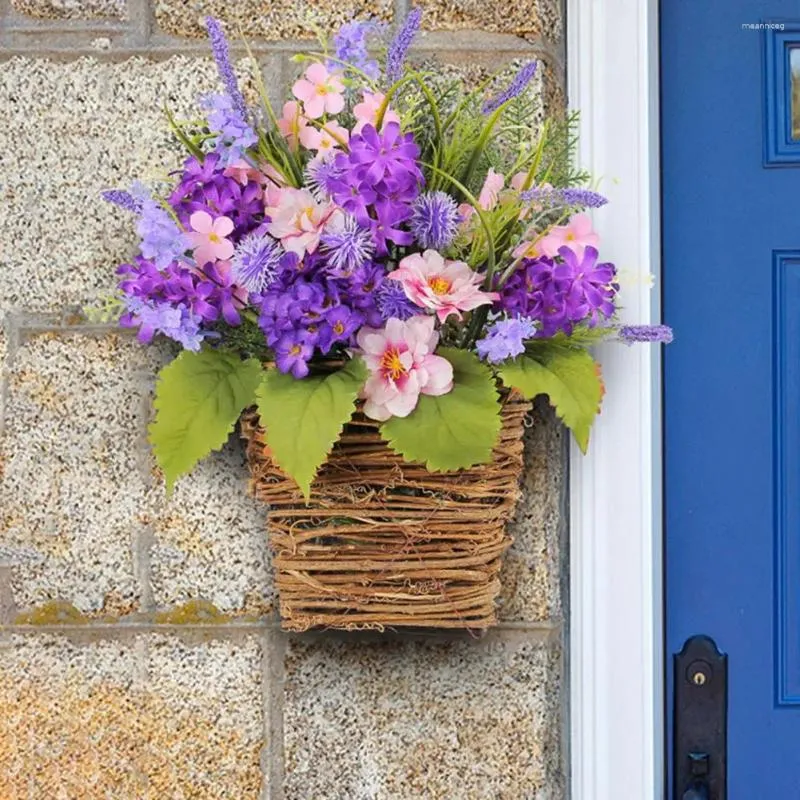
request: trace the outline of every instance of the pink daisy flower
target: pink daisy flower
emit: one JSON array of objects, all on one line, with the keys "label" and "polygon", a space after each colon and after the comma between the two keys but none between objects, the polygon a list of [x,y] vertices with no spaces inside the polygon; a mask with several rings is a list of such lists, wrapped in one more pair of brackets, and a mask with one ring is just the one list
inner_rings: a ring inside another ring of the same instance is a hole
[{"label": "pink daisy flower", "polygon": [[599,236],[592,230],[592,222],[589,216],[585,214],[575,214],[565,226],[554,226],[539,240],[539,247],[544,254],[549,257],[555,257],[561,247],[566,246],[580,258],[584,255],[585,248],[589,246],[597,248],[599,244]]},{"label": "pink daisy flower", "polygon": [[230,259],[234,251],[234,244],[225,237],[230,235],[234,228],[234,222],[229,218],[224,216],[214,219],[206,211],[197,211],[192,214],[189,221],[192,229],[188,234],[189,239],[193,248],[195,260],[199,267],[209,262]]},{"label": "pink daisy flower", "polygon": [[310,119],[317,119],[326,113],[336,114],[344,109],[344,85],[339,77],[329,72],[323,64],[316,62],[309,66],[305,72],[305,77],[295,82],[292,89],[293,95],[304,103],[304,113]]}]

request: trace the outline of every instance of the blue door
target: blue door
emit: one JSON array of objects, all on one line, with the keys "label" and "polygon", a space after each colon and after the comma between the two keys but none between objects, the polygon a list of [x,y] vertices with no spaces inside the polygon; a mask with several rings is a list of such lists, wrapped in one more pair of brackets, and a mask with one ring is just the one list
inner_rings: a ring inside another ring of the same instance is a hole
[{"label": "blue door", "polygon": [[[800,2],[787,0],[661,0],[661,35],[664,318],[676,331],[675,342],[665,349],[665,476],[666,650],[669,657],[693,634],[708,634],[728,656],[728,797],[732,800],[800,800],[800,202]],[[671,686],[672,668],[668,661],[667,678]]]}]

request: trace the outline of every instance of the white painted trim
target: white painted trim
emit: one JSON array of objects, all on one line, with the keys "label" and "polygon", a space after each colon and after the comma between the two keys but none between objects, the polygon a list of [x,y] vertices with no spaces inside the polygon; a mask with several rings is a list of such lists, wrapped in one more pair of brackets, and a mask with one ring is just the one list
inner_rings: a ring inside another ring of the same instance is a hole
[{"label": "white painted trim", "polygon": [[[571,455],[570,632],[571,779],[573,800],[660,800],[664,795],[663,732],[660,356],[657,347],[607,344],[597,349],[607,383],[607,395],[586,458],[574,449]],[[659,321],[658,0],[567,0],[567,45],[569,105],[581,110],[580,162],[601,180],[600,189],[611,202],[594,216],[601,238],[601,253],[625,273],[634,272],[641,276],[623,287],[624,320],[646,323]],[[655,289],[643,277],[648,273],[655,274]]]}]

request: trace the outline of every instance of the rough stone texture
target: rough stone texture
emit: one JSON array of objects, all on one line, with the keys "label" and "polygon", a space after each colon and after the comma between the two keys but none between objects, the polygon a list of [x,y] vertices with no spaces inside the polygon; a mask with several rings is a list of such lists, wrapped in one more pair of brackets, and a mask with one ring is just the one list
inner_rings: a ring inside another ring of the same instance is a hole
[{"label": "rough stone texture", "polygon": [[121,641],[105,640],[79,644],[60,636],[12,636],[0,649],[0,746],[0,795],[6,800],[56,799],[77,800],[191,798],[195,800],[257,800],[260,795],[259,753],[262,741],[260,647],[254,639],[187,644],[169,636],[147,635]]},{"label": "rough stone texture", "polygon": [[544,403],[531,418],[532,424],[525,436],[525,471],[523,477],[523,495],[514,520],[509,529],[515,543],[506,554],[501,575],[502,589],[500,601],[499,618],[505,621],[541,622],[562,617],[561,589],[562,543],[565,535],[564,494],[567,486],[563,472],[565,432]]},{"label": "rough stone texture", "polygon": [[0,64],[0,104],[7,120],[0,128],[0,152],[14,152],[15,161],[26,168],[10,171],[0,180],[0,225],[6,242],[14,242],[0,253],[0,307],[24,307],[26,311],[50,311],[85,303],[113,287],[115,265],[132,255],[136,232],[130,214],[98,199],[102,189],[128,186],[135,177],[147,183],[160,180],[179,163],[181,154],[170,135],[162,109],[166,102],[178,118],[196,115],[195,99],[199,93],[213,91],[217,87],[215,67],[210,59],[175,57],[161,63],[136,58],[120,63],[102,63],[87,57],[68,63],[18,58]]},{"label": "rough stone texture", "polygon": [[153,520],[154,541],[150,553],[151,580],[155,603],[158,607],[174,606],[192,598],[201,598],[214,604],[219,611],[264,614],[271,608],[273,599],[269,553],[266,529],[266,508],[247,496],[247,473],[242,443],[236,438],[223,451],[200,464],[191,475],[178,482],[173,497],[164,502],[162,483],[155,490],[161,505]]},{"label": "rough stone texture", "polygon": [[156,22],[164,32],[180,36],[204,37],[206,33],[203,20],[210,14],[224,21],[232,31],[240,29],[249,37],[260,37],[272,40],[291,39],[310,39],[316,37],[315,28],[326,31],[333,31],[345,22],[355,19],[373,18],[385,21],[390,19],[393,6],[392,0],[239,0],[232,2],[225,0],[156,0],[153,4]]},{"label": "rough stone texture", "polygon": [[551,41],[557,41],[561,38],[562,30],[559,0],[521,0],[515,3],[499,2],[488,2],[484,0],[420,0],[413,4],[423,8],[423,27],[428,30],[444,30],[448,31],[473,30],[514,34],[526,38],[547,38]]},{"label": "rough stone texture", "polygon": [[107,18],[125,19],[127,5],[126,0],[11,0],[12,7],[20,13],[34,17],[46,19],[84,19]]},{"label": "rough stone texture", "polygon": [[17,605],[22,608],[51,599],[67,599],[82,611],[120,613],[136,608],[139,596],[132,550],[134,538],[142,531],[141,516],[146,487],[141,467],[147,399],[157,363],[153,352],[143,348],[130,338],[119,335],[101,337],[49,333],[30,336],[15,355],[8,374],[8,401],[4,433],[0,446],[0,560],[13,566],[13,587]]},{"label": "rough stone texture", "polygon": [[290,640],[286,661],[284,722],[287,800],[338,800],[345,797],[355,800],[435,800],[558,797],[563,790],[558,734],[560,663],[550,646],[515,635],[503,640],[495,633],[482,641],[400,642]]}]

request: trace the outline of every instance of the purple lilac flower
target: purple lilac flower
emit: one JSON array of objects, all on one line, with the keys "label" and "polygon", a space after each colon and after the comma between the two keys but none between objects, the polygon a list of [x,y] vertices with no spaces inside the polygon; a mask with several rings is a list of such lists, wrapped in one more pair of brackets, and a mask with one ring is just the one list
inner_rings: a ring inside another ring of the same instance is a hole
[{"label": "purple lilac flower", "polygon": [[451,196],[442,191],[435,191],[421,194],[412,205],[412,214],[409,222],[409,226],[415,240],[421,247],[439,250],[446,248],[452,243],[456,236],[461,219],[457,204]]},{"label": "purple lilac flower", "polygon": [[250,181],[244,187],[233,177],[225,176],[220,156],[213,152],[205,156],[202,161],[192,157],[185,161],[180,181],[168,198],[169,202],[183,225],[188,228],[190,215],[199,210],[208,212],[212,217],[227,216],[233,220],[235,228],[231,238],[234,242],[259,227],[264,220],[264,210],[261,187],[254,181]]},{"label": "purple lilac flower", "polygon": [[137,223],[137,232],[141,239],[140,248],[142,255],[147,259],[152,260],[157,268],[162,269],[166,267],[172,262],[183,258],[190,245],[188,238],[168,212],[152,197],[147,189],[140,183],[135,183],[130,196],[139,204],[139,219]]},{"label": "purple lilac flower", "polygon": [[212,51],[222,83],[231,100],[233,109],[242,120],[247,119],[247,110],[243,95],[240,90],[230,58],[228,42],[219,21],[209,15],[205,20],[211,44]]},{"label": "purple lilac flower", "polygon": [[560,262],[548,258],[526,259],[501,290],[500,307],[509,314],[532,318],[537,324],[537,337],[549,337],[560,331],[570,334],[575,324],[586,321],[592,327],[614,314],[614,302],[618,286],[615,281],[616,269],[611,263],[597,263],[597,249],[586,247],[583,257],[579,258],[569,248],[563,247],[559,250]]},{"label": "purple lilac flower", "polygon": [[[377,62],[369,58],[367,38],[370,34],[378,30],[379,26],[374,21],[354,21],[349,23],[345,23],[333,37],[336,58],[358,68],[373,80],[379,77],[380,72]],[[337,62],[330,62],[328,66],[329,70],[341,69],[341,65]]]},{"label": "purple lilac flower", "polygon": [[335,166],[341,174],[329,182],[333,198],[338,205],[355,218],[360,226],[371,228],[378,255],[386,255],[389,241],[406,246],[413,242],[412,235],[398,226],[411,216],[411,205],[418,195],[420,186],[424,180],[417,162],[419,151],[412,134],[402,134],[398,123],[387,124],[379,134],[373,125],[366,125],[361,132],[350,139],[349,152],[336,155]]},{"label": "purple lilac flower", "polygon": [[673,330],[669,326],[663,325],[633,325],[629,326],[621,326],[618,330],[618,335],[621,340],[629,345],[638,342],[647,342],[668,344],[672,342],[674,337]]},{"label": "purple lilac flower", "polygon": [[234,107],[230,96],[222,94],[210,94],[201,98],[201,105],[207,113],[207,117],[209,130],[216,134],[213,140],[215,152],[220,155],[220,163],[223,167],[227,167],[244,158],[246,150],[258,143],[258,138],[253,129],[238,112]]},{"label": "purple lilac flower", "polygon": [[526,202],[533,202],[546,208],[568,207],[583,208],[599,208],[608,203],[608,199],[596,192],[583,188],[568,188],[534,187],[520,193],[520,199]]},{"label": "purple lilac flower", "polygon": [[384,322],[391,318],[396,318],[404,321],[420,313],[420,308],[407,297],[401,284],[394,279],[384,280],[376,293],[376,305]]},{"label": "purple lilac flower", "polygon": [[534,337],[536,330],[536,326],[533,320],[523,317],[513,317],[496,321],[488,327],[486,336],[476,342],[476,347],[479,357],[491,363],[496,364],[525,352],[524,340]]},{"label": "purple lilac flower", "polygon": [[354,217],[347,216],[341,230],[323,234],[321,238],[321,247],[327,258],[328,265],[332,273],[339,277],[348,277],[355,270],[370,261],[375,251],[375,245],[371,231],[367,228],[360,227]]},{"label": "purple lilac flower", "polygon": [[409,49],[420,27],[422,12],[421,8],[414,8],[407,15],[401,27],[390,44],[387,52],[386,65],[386,76],[388,84],[393,84],[402,77],[403,68]]},{"label": "purple lilac flower", "polygon": [[521,67],[512,81],[504,91],[485,102],[482,111],[487,115],[492,113],[509,101],[521,95],[536,73],[537,67],[537,61],[532,61],[525,64]]},{"label": "purple lilac flower", "polygon": [[140,213],[141,209],[141,203],[130,192],[122,190],[108,190],[101,192],[101,196],[104,201],[114,204],[129,211],[136,213]]},{"label": "purple lilac flower", "polygon": [[278,274],[284,252],[279,243],[267,234],[251,233],[241,239],[234,252],[231,262],[231,275],[235,283],[246,288],[250,292],[261,292],[273,282]]}]

